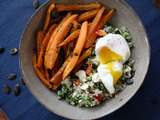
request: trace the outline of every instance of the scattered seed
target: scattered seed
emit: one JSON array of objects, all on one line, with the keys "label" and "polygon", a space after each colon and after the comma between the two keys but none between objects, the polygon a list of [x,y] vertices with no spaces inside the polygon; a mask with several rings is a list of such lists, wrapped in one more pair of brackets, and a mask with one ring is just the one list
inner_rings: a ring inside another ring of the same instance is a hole
[{"label": "scattered seed", "polygon": [[8,75],[8,80],[15,80],[16,78],[16,74],[12,73]]},{"label": "scattered seed", "polygon": [[20,94],[21,90],[19,83],[18,85],[17,83],[14,89],[14,95],[17,96]]},{"label": "scattered seed", "polygon": [[0,46],[0,54],[4,52],[5,49],[4,48]]},{"label": "scattered seed", "polygon": [[14,55],[18,53],[18,49],[16,48],[12,48],[9,52],[10,55]]},{"label": "scattered seed", "polygon": [[3,86],[3,93],[8,94],[10,94],[11,90],[10,86],[6,84]]},{"label": "scattered seed", "polygon": [[33,6],[36,10],[40,5],[40,4],[38,0],[33,0]]}]

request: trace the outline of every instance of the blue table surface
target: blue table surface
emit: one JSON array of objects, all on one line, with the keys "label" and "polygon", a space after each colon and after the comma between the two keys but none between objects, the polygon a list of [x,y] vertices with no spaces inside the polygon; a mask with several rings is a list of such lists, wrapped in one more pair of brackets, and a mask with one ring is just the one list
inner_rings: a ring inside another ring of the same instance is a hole
[{"label": "blue table surface", "polygon": [[[7,83],[13,88],[17,82],[18,84],[21,78],[20,73],[18,55],[14,56],[9,55],[9,50],[14,47],[18,48],[21,34],[27,21],[35,10],[32,6],[32,0],[0,0],[0,45],[6,48],[4,54],[0,54],[0,106],[8,115],[11,120],[60,120],[65,119],[50,112],[45,108],[32,96],[30,92],[26,86],[22,86],[22,91],[20,96],[16,97],[12,94],[8,95],[4,95],[2,92],[2,88],[3,84]],[[117,111],[101,119],[116,120],[134,120],[138,119],[145,120],[160,120],[160,84],[159,77],[158,73],[160,73],[160,62],[159,64],[160,58],[160,9],[155,8],[154,3],[153,5],[153,0],[126,0],[133,8],[137,13],[142,21],[146,29],[149,39],[151,47],[151,60],[149,70],[146,78],[144,83],[140,89],[132,99],[123,107]],[[17,81],[11,81],[7,80],[7,75],[10,73],[17,73]],[[45,2],[45,0],[40,0],[41,4]]]}]

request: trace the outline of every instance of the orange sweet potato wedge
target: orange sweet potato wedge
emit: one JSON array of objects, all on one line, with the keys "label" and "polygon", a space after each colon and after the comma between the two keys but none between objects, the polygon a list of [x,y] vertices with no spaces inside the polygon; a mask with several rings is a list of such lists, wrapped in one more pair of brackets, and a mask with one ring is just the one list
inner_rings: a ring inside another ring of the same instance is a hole
[{"label": "orange sweet potato wedge", "polygon": [[64,39],[68,33],[70,29],[69,27],[73,21],[74,20],[77,18],[77,15],[73,15],[71,16],[65,21],[64,22],[59,29],[55,34],[55,35],[53,34],[50,39],[51,43],[49,43],[46,50],[44,62],[45,68],[50,69],[52,69],[53,68],[59,53],[59,49],[58,46]]},{"label": "orange sweet potato wedge", "polygon": [[63,74],[62,78],[65,79],[70,73],[74,68],[75,67],[79,57],[82,51],[87,37],[87,33],[88,23],[86,20],[85,22],[83,22],[81,27],[80,34],[75,47],[73,53],[73,54],[70,61],[69,62],[66,67],[63,73]]}]

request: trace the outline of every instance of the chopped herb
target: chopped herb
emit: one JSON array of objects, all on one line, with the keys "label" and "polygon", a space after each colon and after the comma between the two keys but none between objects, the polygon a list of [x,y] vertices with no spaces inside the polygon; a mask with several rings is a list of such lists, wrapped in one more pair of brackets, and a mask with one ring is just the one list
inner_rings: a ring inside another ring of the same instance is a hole
[{"label": "chopped herb", "polygon": [[96,55],[95,51],[94,49],[91,55],[93,57],[97,56]]},{"label": "chopped herb", "polygon": [[69,95],[71,91],[67,85],[66,84],[62,84],[61,87],[57,92],[57,95],[61,98],[59,99],[65,98]]},{"label": "chopped herb", "polygon": [[108,33],[112,33],[114,31],[114,27],[110,26],[106,26],[104,30]]},{"label": "chopped herb", "polygon": [[12,48],[9,52],[10,55],[14,55],[18,53],[18,49],[16,48]]},{"label": "chopped herb", "polygon": [[9,79],[7,80],[15,80],[16,78],[16,74],[12,73],[10,74],[9,74],[7,78]]},{"label": "chopped herb", "polygon": [[94,63],[92,63],[93,71],[96,72],[97,72],[97,69],[98,65]]},{"label": "chopped herb", "polygon": [[92,76],[87,76],[87,81],[92,81]]}]

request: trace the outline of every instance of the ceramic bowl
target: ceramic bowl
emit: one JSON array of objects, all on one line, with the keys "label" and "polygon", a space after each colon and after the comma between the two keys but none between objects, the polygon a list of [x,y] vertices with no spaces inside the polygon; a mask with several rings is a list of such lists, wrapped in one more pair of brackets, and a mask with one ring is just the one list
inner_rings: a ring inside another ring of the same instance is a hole
[{"label": "ceramic bowl", "polygon": [[45,12],[49,4],[53,3],[52,2],[69,4],[76,3],[83,3],[96,2],[93,0],[61,0],[53,1],[55,0],[50,0],[44,4],[37,10],[36,11],[30,19],[23,32],[20,45],[20,63],[21,69],[25,82],[32,94],[36,97],[38,101],[42,104],[48,109],[56,114],[57,114],[66,118],[73,119],[94,119],[102,117],[109,114],[114,111],[115,111],[121,107],[128,101],[130,100],[140,87],[142,84],[146,75],[149,64],[150,58],[150,51],[147,36],[141,22],[135,13],[129,5],[123,0],[96,0],[101,3],[105,6],[111,8],[116,8],[117,11],[111,22],[116,25],[121,26],[126,26],[129,30],[130,31],[134,41],[135,41],[135,49],[133,53],[133,56],[136,62],[135,64],[136,68],[136,72],[134,78],[134,84],[129,86],[120,93],[114,98],[96,107],[90,109],[75,107],[71,105],[70,105],[64,101],[59,100],[56,95],[56,94],[46,88],[41,82],[36,75],[33,69],[32,62],[32,51],[34,47],[35,49],[35,32],[37,29],[42,27],[44,19],[46,14]]}]

